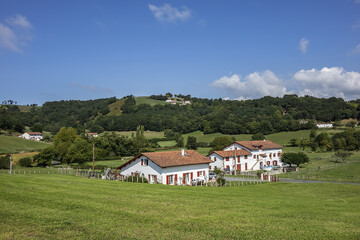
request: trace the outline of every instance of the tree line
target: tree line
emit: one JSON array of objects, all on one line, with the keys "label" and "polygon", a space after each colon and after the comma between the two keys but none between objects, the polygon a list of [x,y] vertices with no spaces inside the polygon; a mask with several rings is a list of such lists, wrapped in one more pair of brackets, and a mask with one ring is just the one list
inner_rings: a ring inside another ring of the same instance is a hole
[{"label": "tree line", "polygon": [[[254,134],[258,133],[267,134],[284,131],[294,131],[313,128],[316,121],[327,122],[351,118],[360,119],[360,100],[347,102],[340,98],[317,98],[308,96],[300,97],[293,95],[284,95],[284,97],[265,97],[258,99],[242,101],[234,101],[219,99],[211,99],[197,98],[186,95],[177,94],[176,97],[181,97],[191,100],[192,104],[184,106],[167,104],[159,105],[137,104],[135,99],[132,95],[124,97],[124,103],[121,107],[122,115],[114,115],[110,114],[109,104],[118,100],[114,97],[102,99],[83,101],[76,100],[66,101],[47,102],[41,107],[33,107],[27,112],[21,112],[16,105],[4,105],[0,107],[0,129],[21,132],[26,125],[35,128],[55,133],[65,126],[74,128],[79,133],[89,130],[93,132],[112,131],[135,131],[138,125],[143,125],[145,130],[162,131],[169,129],[175,132],[183,134],[199,130],[207,134],[217,132],[228,134]],[[154,99],[173,96],[170,92],[164,95],[154,95],[150,97]],[[299,121],[304,119],[308,121]]]}]

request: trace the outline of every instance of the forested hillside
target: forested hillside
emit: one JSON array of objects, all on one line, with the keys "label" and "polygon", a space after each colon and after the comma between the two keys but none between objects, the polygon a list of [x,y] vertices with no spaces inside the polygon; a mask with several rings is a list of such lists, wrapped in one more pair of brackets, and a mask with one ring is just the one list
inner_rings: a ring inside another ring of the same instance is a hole
[{"label": "forested hillside", "polygon": [[[293,95],[286,95],[282,98],[276,97],[264,97],[259,99],[242,101],[215,99],[205,99],[186,96],[193,104],[184,106],[167,104],[160,105],[138,104],[133,96],[123,97],[120,114],[110,114],[109,105],[117,101],[116,97],[110,98],[84,101],[74,100],[69,101],[47,102],[41,107],[33,108],[27,112],[21,112],[16,105],[3,105],[0,109],[0,129],[21,132],[25,126],[29,126],[35,131],[45,130],[56,133],[62,126],[73,127],[82,132],[86,129],[94,132],[109,131],[121,131],[136,130],[137,126],[143,125],[145,130],[160,131],[167,129],[182,133],[187,133],[200,130],[206,133],[220,132],[226,134],[259,133],[268,134],[283,131],[293,131],[313,128],[315,121],[326,122],[335,122],[343,119],[360,118],[360,100],[347,102],[340,98],[333,97],[328,99],[318,98],[308,96],[300,97]],[[300,119],[309,120],[304,124],[300,124]],[[151,97],[155,99],[155,94]]]}]

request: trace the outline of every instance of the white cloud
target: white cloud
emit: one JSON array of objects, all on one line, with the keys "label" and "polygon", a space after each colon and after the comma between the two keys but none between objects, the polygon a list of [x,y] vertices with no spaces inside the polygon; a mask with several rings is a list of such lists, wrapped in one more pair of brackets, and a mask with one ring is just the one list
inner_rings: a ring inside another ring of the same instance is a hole
[{"label": "white cloud", "polygon": [[16,34],[8,27],[7,26],[0,23],[0,46],[4,48],[9,49],[16,52],[21,53],[22,53],[22,50],[17,46],[17,42],[18,40]]},{"label": "white cloud", "polygon": [[325,67],[320,70],[313,69],[309,70],[301,70],[294,74],[294,79],[299,83],[302,90],[298,91],[300,95],[309,95],[317,97],[331,97],[333,96],[348,99],[360,98],[360,72],[347,72],[342,68],[338,67],[334,67],[330,68]]},{"label": "white cloud", "polygon": [[353,25],[352,24],[352,29],[356,29],[360,27],[360,20],[358,21]]},{"label": "white cloud", "polygon": [[15,17],[10,18],[5,21],[7,23],[0,23],[0,47],[16,52],[21,53],[23,52],[20,46],[26,45],[26,42],[31,39],[30,33],[29,32],[32,28],[32,27],[31,23],[27,20],[25,16],[20,15],[16,15]]},{"label": "white cloud", "polygon": [[359,44],[350,52],[353,54],[359,54],[360,52],[360,44]]},{"label": "white cloud", "polygon": [[185,21],[191,17],[191,12],[188,8],[184,7],[180,9],[172,7],[170,4],[165,4],[162,6],[157,7],[157,6],[150,4],[148,4],[148,6],[151,11],[156,19],[161,22],[170,22]]},{"label": "white cloud", "polygon": [[299,49],[302,51],[300,52],[306,53],[307,51],[307,49],[309,42],[310,41],[305,38],[302,38],[299,42]]},{"label": "white cloud", "polygon": [[10,25],[20,27],[24,29],[30,29],[32,28],[32,24],[28,21],[26,17],[19,14],[14,17],[7,19],[6,22]]},{"label": "white cloud", "polygon": [[276,76],[273,72],[268,70],[262,73],[255,72],[248,75],[242,80],[240,75],[235,74],[229,77],[225,76],[219,79],[214,81],[211,86],[224,89],[232,94],[236,99],[241,100],[252,98],[257,98],[265,96],[282,96],[287,93],[287,91],[281,79]]}]

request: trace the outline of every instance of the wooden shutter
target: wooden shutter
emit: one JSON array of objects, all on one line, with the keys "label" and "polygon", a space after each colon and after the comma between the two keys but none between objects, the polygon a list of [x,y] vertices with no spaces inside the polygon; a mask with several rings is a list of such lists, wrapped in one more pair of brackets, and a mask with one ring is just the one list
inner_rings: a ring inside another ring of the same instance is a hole
[{"label": "wooden shutter", "polygon": [[247,163],[245,163],[245,170],[247,170]]},{"label": "wooden shutter", "polygon": [[167,174],[166,179],[166,185],[169,185],[169,176]]},{"label": "wooden shutter", "polygon": [[200,175],[200,171],[197,172],[197,177],[201,176]]},{"label": "wooden shutter", "polygon": [[175,174],[175,185],[177,182],[177,174]]},{"label": "wooden shutter", "polygon": [[183,173],[183,184],[185,184],[186,180],[186,173]]},{"label": "wooden shutter", "polygon": [[157,180],[157,175],[154,175],[154,179],[156,183]]},{"label": "wooden shutter", "polygon": [[191,172],[191,181],[193,178],[193,172]]},{"label": "wooden shutter", "polygon": [[149,184],[151,179],[149,178],[151,177],[149,173],[148,175],[148,180]]},{"label": "wooden shutter", "polygon": [[143,165],[143,159],[141,159],[141,165]]}]

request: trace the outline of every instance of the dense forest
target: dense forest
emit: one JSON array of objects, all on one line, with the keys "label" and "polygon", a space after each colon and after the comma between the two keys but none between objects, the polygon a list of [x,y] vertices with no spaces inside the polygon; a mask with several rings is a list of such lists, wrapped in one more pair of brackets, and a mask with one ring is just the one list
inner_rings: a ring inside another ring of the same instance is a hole
[{"label": "dense forest", "polygon": [[[175,97],[184,97],[190,100],[192,104],[184,106],[167,104],[161,105],[136,104],[136,99],[132,96],[124,96],[124,103],[121,107],[122,114],[118,115],[107,114],[111,111],[108,105],[117,101],[116,97],[110,98],[84,101],[74,100],[67,101],[47,102],[41,107],[31,107],[30,111],[21,112],[17,105],[1,105],[0,110],[0,129],[20,132],[24,131],[24,126],[29,126],[33,130],[39,131],[43,130],[55,133],[62,127],[73,127],[80,133],[86,129],[93,132],[112,131],[122,131],[135,130],[140,125],[144,126],[145,130],[160,131],[168,129],[181,133],[187,133],[200,130],[206,134],[216,132],[228,134],[257,133],[268,134],[283,131],[294,131],[302,129],[310,129],[314,127],[315,121],[326,122],[334,122],[344,119],[355,118],[360,119],[360,100],[347,102],[340,98],[317,98],[309,96],[301,97],[294,95],[286,95],[282,98],[269,96],[258,99],[242,101],[217,99],[205,99],[192,97],[188,95],[179,95]],[[151,99],[165,99],[163,95],[152,95]],[[300,123],[300,120],[307,120]]]}]

